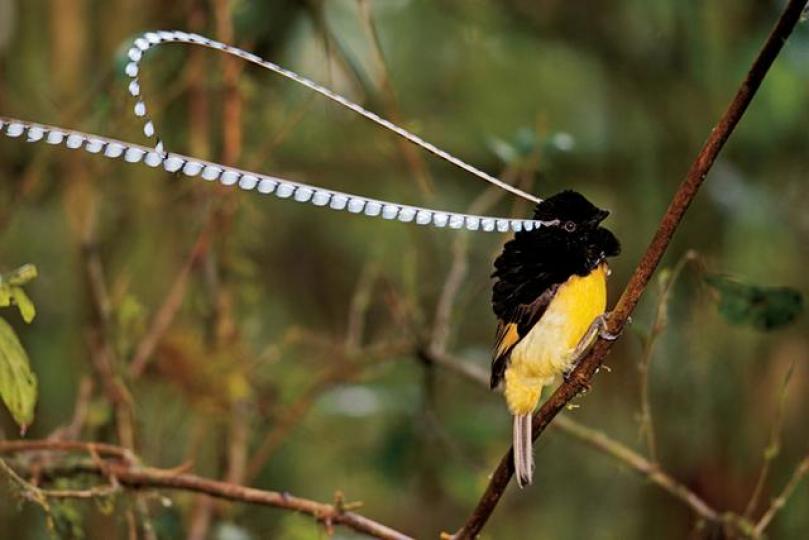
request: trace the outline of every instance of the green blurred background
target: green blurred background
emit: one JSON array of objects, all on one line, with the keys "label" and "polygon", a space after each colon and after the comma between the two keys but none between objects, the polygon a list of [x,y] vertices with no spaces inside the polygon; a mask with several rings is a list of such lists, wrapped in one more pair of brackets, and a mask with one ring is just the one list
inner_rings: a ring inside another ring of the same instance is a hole
[{"label": "green blurred background", "polygon": [[[135,448],[146,464],[168,468],[192,460],[194,472],[330,502],[339,489],[348,501],[362,500],[362,513],[423,539],[456,529],[470,512],[510,439],[511,422],[500,395],[417,356],[430,343],[472,366],[487,370],[495,323],[489,304],[490,265],[506,236],[423,228],[316,209],[56,148],[1,138],[0,143],[0,271],[36,263],[40,276],[28,289],[39,312],[30,326],[9,309],[1,313],[19,332],[41,384],[36,420],[26,437],[42,438],[70,422],[83,380],[95,380],[79,438],[120,443],[114,409],[97,374],[98,342],[106,343],[113,370],[132,398]],[[542,196],[573,187],[612,212],[608,224],[623,242],[623,255],[612,264],[611,303],[623,288],[680,179],[734,91],[782,7],[782,1],[690,0],[564,2],[557,0],[320,0],[300,1],[200,0],[0,0],[0,114],[142,142],[123,74],[127,46],[138,33],[153,29],[186,29],[232,42],[333,88],[489,172],[500,173]],[[168,148],[342,190],[464,212],[487,188],[480,180],[401,144],[395,137],[287,80],[200,49],[169,44],[148,53],[142,66],[145,96]],[[696,266],[687,266],[672,292],[667,329],[657,340],[648,381],[661,466],[719,510],[743,511],[756,481],[788,369],[795,365],[783,408],[782,443],[761,499],[764,506],[781,488],[809,446],[809,324],[804,316],[786,328],[766,333],[724,321]],[[692,248],[706,268],[754,283],[809,290],[809,137],[809,25],[801,24],[793,35],[712,172],[663,262],[669,268]],[[521,491],[511,486],[483,538],[608,539],[697,537],[708,534],[686,507],[620,463],[552,429],[537,444],[535,486]],[[208,504],[192,495],[171,495],[171,507],[154,496],[144,500],[159,538],[319,538],[324,529],[307,517],[259,506]],[[644,452],[639,426],[639,361],[654,314],[657,288],[652,286],[590,393],[568,415]],[[65,504],[63,537],[125,538],[128,497],[120,497],[111,513],[93,503]],[[193,262],[177,313],[139,377],[132,377],[127,367],[187,262],[201,230],[205,243]],[[46,538],[45,520],[38,507],[17,504],[1,483],[0,538]],[[809,538],[809,486],[804,482],[771,527],[772,538]],[[446,326],[436,311],[452,268],[462,277]],[[503,195],[487,211],[527,217],[531,207]],[[15,439],[19,432],[4,409],[0,411],[1,436]],[[100,310],[93,287],[102,281],[108,294]],[[467,266],[452,262],[468,248]],[[336,538],[355,537],[338,528]]]}]

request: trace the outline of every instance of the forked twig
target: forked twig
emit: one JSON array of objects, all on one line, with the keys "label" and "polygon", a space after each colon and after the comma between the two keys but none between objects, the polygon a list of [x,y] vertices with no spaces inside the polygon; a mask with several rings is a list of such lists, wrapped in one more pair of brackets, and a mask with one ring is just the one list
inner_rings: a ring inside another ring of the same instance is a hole
[{"label": "forked twig", "polygon": [[799,484],[809,473],[809,454],[802,459],[796,468],[780,494],[772,500],[770,505],[755,526],[753,533],[753,537],[760,538],[779,510],[783,507],[794,492]]},{"label": "forked twig", "polygon": [[[192,474],[140,466],[125,462],[104,462],[100,461],[71,465],[66,468],[52,467],[42,472],[53,477],[64,477],[77,474],[92,474],[115,480],[120,487],[134,490],[147,489],[160,489],[199,493],[220,499],[286,509],[306,514],[325,524],[342,525],[376,538],[392,540],[412,540],[409,536],[354,512],[346,510],[347,504],[328,504],[294,496],[288,493],[255,489],[236,484],[208,479]],[[95,497],[109,495],[110,488],[106,485],[84,490],[63,490],[54,492],[54,496],[65,498],[87,498],[91,494]],[[28,441],[28,447],[43,450],[62,450],[65,445],[60,441]],[[0,440],[0,454],[25,452],[27,447]],[[0,467],[17,483],[25,489],[31,485],[1,460]],[[37,488],[31,493],[37,498],[37,502],[47,509],[47,499],[51,492]],[[111,454],[127,454],[125,449],[96,443],[95,448],[117,449]]]}]

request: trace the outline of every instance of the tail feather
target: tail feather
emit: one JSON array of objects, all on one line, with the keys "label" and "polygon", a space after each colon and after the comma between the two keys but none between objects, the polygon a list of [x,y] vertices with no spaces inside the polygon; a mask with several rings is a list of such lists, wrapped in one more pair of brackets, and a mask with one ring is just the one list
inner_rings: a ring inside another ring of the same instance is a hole
[{"label": "tail feather", "polygon": [[526,414],[524,415],[515,415],[513,426],[513,445],[514,465],[518,486],[523,487],[532,483],[533,467],[532,436],[532,414]]}]

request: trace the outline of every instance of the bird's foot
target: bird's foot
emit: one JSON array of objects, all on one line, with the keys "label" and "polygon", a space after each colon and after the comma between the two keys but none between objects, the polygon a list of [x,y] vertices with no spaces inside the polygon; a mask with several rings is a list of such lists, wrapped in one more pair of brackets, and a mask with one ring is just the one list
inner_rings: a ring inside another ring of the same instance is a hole
[{"label": "bird's foot", "polygon": [[598,329],[598,333],[599,337],[608,341],[613,341],[619,338],[623,332],[623,328],[616,333],[611,333],[607,331],[608,322],[611,312],[610,312],[599,315],[593,324],[597,325]]},{"label": "bird's foot", "polygon": [[620,337],[622,330],[615,334],[608,332],[607,327],[610,313],[604,313],[595,318],[586,332],[577,345],[571,355],[572,359],[567,370],[562,374],[565,381],[569,380],[570,375],[575,369],[594,344],[597,337],[610,341],[613,341]]}]

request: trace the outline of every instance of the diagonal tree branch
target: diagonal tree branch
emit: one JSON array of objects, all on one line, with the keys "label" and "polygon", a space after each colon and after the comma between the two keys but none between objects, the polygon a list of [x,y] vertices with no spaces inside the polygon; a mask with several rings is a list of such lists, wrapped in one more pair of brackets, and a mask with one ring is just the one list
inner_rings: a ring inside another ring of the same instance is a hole
[{"label": "diagonal tree branch", "polygon": [[[729,106],[711,132],[674,196],[655,234],[610,317],[607,331],[614,334],[620,333],[640,298],[672,239],[673,235],[720,152],[749,105],[769,69],[800,18],[807,0],[790,0],[770,34]],[[555,417],[570,401],[590,386],[590,380],[601,366],[613,343],[600,338],[591,351],[580,363],[570,376],[543,405],[533,419],[533,438],[535,441]],[[512,451],[508,451],[502,458],[478,504],[460,530],[453,536],[457,539],[473,539],[480,533],[498,504],[513,474]]]}]

